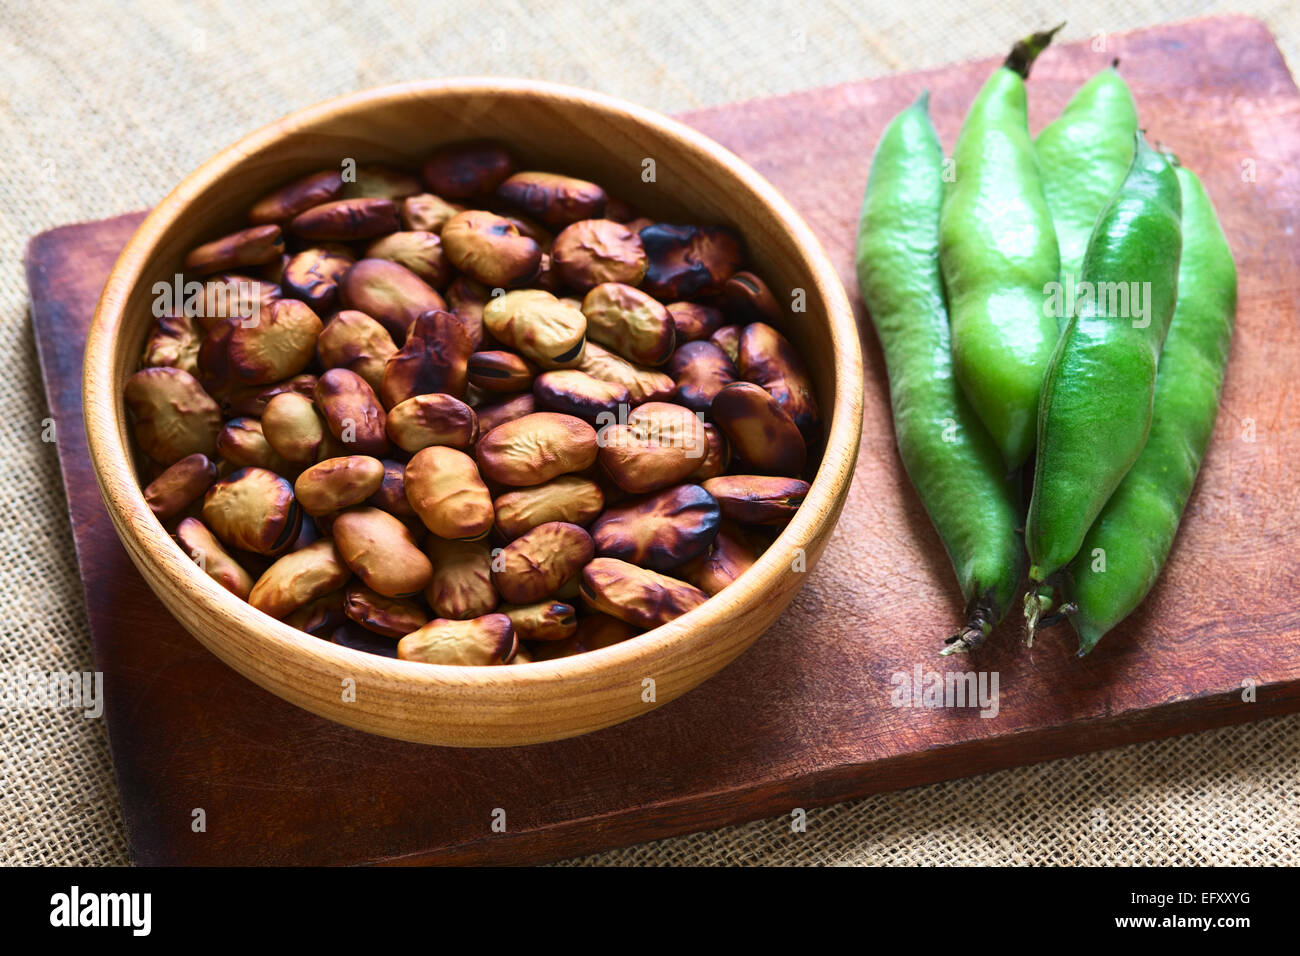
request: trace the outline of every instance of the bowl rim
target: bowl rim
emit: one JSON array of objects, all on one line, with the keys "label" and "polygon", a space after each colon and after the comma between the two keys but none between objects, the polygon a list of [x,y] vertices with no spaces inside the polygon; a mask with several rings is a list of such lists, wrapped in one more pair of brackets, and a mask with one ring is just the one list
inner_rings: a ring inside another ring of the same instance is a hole
[{"label": "bowl rim", "polygon": [[332,116],[396,99],[491,94],[528,98],[540,94],[576,108],[626,115],[699,158],[720,166],[762,200],[792,237],[804,260],[799,266],[825,300],[835,378],[833,406],[822,459],[803,504],[774,541],[742,577],[760,598],[787,573],[791,548],[807,548],[835,523],[854,472],[862,427],[863,365],[856,323],[845,289],[815,234],[783,196],[757,171],[707,135],[656,111],[610,95],[546,81],[480,76],[464,76],[410,81],[350,92],[294,111],[234,141],[190,173],[153,208],[117,258],[98,302],[86,341],[82,380],[85,429],[92,467],[110,516],[132,560],[160,561],[169,575],[180,577],[201,610],[297,656],[315,659],[330,670],[418,689],[480,692],[592,678],[637,662],[668,661],[694,638],[741,610],[740,589],[726,589],[675,620],[620,643],[578,655],[503,668],[429,664],[393,659],[332,643],[263,614],[264,626],[253,629],[245,617],[256,609],[226,590],[190,559],[148,508],[121,435],[127,430],[121,397],[110,389],[125,301],[140,280],[156,238],[175,224],[192,199],[250,155]]}]

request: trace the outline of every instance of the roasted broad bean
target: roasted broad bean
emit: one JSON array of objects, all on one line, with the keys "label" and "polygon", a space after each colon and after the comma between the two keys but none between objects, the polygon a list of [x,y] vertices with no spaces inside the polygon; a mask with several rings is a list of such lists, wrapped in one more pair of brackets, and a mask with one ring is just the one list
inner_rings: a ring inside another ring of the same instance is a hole
[{"label": "roasted broad bean", "polygon": [[[278,393],[268,401],[256,430],[261,433],[272,451],[286,461],[298,465],[308,464],[317,460],[326,435],[326,427],[312,400],[294,391]],[[248,453],[260,453],[260,449],[253,445]],[[247,447],[253,439],[244,436],[243,443]],[[246,425],[243,430],[249,432],[253,431],[252,425]],[[244,464],[258,464],[250,460]]]},{"label": "roasted broad bean", "polygon": [[183,312],[159,316],[147,338],[141,364],[145,367],[175,367],[197,377],[198,373],[197,357],[204,333],[196,318]]},{"label": "roasted broad bean", "polygon": [[258,554],[274,556],[288,550],[298,536],[302,519],[302,512],[289,481],[276,473],[257,467],[244,467],[214,483],[206,492],[202,509],[203,521],[225,545]]},{"label": "roasted broad bean", "polygon": [[439,233],[447,221],[458,213],[464,211],[464,207],[447,201],[439,196],[429,193],[421,193],[406,198],[402,201],[401,218],[403,226],[406,230]]},{"label": "roasted broad bean", "polygon": [[741,264],[742,256],[740,241],[734,232],[724,227],[716,226],[675,225],[656,223],[641,230],[639,234],[648,257],[648,269],[640,287],[662,302],[718,293]]},{"label": "roasted broad bean", "polygon": [[284,239],[280,226],[271,224],[250,227],[197,247],[188,254],[184,262],[184,271],[198,275],[203,275],[265,264],[278,258],[284,251]]},{"label": "roasted broad bean", "polygon": [[350,578],[352,573],[342,560],[332,539],[323,538],[305,547],[281,557],[261,576],[253,587],[248,599],[250,604],[273,617],[281,619],[308,603],[338,589]]},{"label": "roasted broad bean", "polygon": [[345,510],[333,520],[331,531],[340,555],[351,570],[370,588],[387,597],[408,597],[418,593],[427,586],[432,576],[432,568],[428,559],[416,545],[409,530],[399,519],[388,513],[372,507],[364,506]]},{"label": "roasted broad bean", "polygon": [[472,353],[468,362],[468,380],[477,387],[489,392],[512,393],[525,391],[531,388],[538,373],[537,367],[527,359],[513,352],[502,350],[490,350]]},{"label": "roasted broad bean", "polygon": [[605,502],[604,493],[595,481],[575,475],[562,475],[543,484],[506,492],[493,501],[497,529],[506,539],[513,539],[544,523],[559,521],[585,526],[601,514]]},{"label": "roasted broad bean", "polygon": [[393,261],[405,267],[436,290],[444,289],[454,276],[454,271],[443,248],[438,234],[430,231],[400,231],[380,238],[367,247],[364,257]]},{"label": "roasted broad bean", "polygon": [[674,322],[666,307],[650,295],[632,286],[617,282],[606,282],[593,287],[582,300],[582,312],[586,319],[586,330],[589,338],[609,348],[629,361],[650,366],[662,365],[673,353],[676,343]]},{"label": "roasted broad bean", "polygon": [[475,619],[460,621],[436,619],[402,638],[398,643],[398,659],[433,664],[460,665],[490,665],[507,663],[514,655],[517,644],[510,618],[503,614],[489,614]]},{"label": "roasted broad bean", "polygon": [[548,412],[539,412],[498,425],[480,439],[476,449],[476,459],[484,477],[499,484],[519,487],[540,484],[560,475],[584,471],[595,462],[597,455],[597,435],[592,426],[574,416]]},{"label": "roasted broad bean", "polygon": [[281,298],[262,310],[256,319],[244,321],[237,318],[228,320],[230,330],[226,346],[226,357],[230,372],[240,384],[270,384],[293,376],[303,371],[314,356],[317,338],[324,327],[316,314],[305,302]]},{"label": "roasted broad bean", "polygon": [[380,487],[368,500],[368,504],[402,518],[416,516],[416,512],[411,506],[406,496],[405,487],[405,463],[390,459],[384,459],[382,463],[384,467],[384,474]]},{"label": "roasted broad bean", "polygon": [[700,485],[682,484],[651,495],[621,503],[605,511],[590,528],[597,555],[613,557],[657,571],[669,571],[698,557],[707,551],[718,533],[721,517],[718,503]]},{"label": "roasted broad bean", "polygon": [[336,198],[343,185],[341,173],[336,170],[324,170],[298,179],[266,195],[253,206],[249,214],[249,221],[255,224],[275,223],[282,224],[308,209],[328,202]]},{"label": "roasted broad bean", "polygon": [[348,309],[340,311],[327,323],[317,339],[317,356],[325,369],[346,368],[359,374],[377,393],[380,388],[386,361],[398,350],[392,337],[384,326],[363,312]]},{"label": "roasted broad bean", "polygon": [[217,466],[206,456],[199,452],[185,457],[170,466],[144,489],[145,500],[158,520],[166,520],[183,511],[205,493],[217,477]]},{"label": "roasted broad bean", "polygon": [[543,601],[526,605],[504,605],[498,610],[509,617],[519,640],[558,641],[569,637],[577,631],[578,623],[575,607],[558,601]]},{"label": "roasted broad bean", "polygon": [[666,367],[666,371],[676,380],[675,400],[694,411],[707,415],[711,413],[713,400],[722,389],[736,381],[737,377],[735,366],[725,352],[713,342],[702,340],[686,342],[674,352]]},{"label": "roasted broad bean", "polygon": [[736,367],[740,378],[763,387],[770,393],[807,439],[815,436],[820,416],[810,376],[796,350],[782,334],[766,323],[756,322],[745,326],[738,337]]},{"label": "roasted broad bean", "polygon": [[708,596],[702,591],[684,581],[615,558],[599,557],[590,561],[582,570],[581,596],[593,609],[640,628],[650,629],[665,624],[705,602]]},{"label": "roasted broad bean", "polygon": [[639,236],[620,223],[607,220],[593,219],[578,221],[564,228],[555,238],[550,250],[551,264],[562,285],[583,292],[601,283],[616,282],[636,286],[646,274],[647,258]]},{"label": "roasted broad bean", "polygon": [[464,394],[468,378],[468,360],[474,349],[461,319],[443,309],[436,309],[421,314],[411,324],[403,346],[386,360],[379,393],[386,407],[391,408],[415,396],[439,392],[459,397]]},{"label": "roasted broad bean", "polygon": [[446,304],[441,295],[420,277],[399,263],[386,259],[364,258],[355,263],[344,276],[339,289],[340,302],[344,307],[362,312],[379,322],[389,333],[395,343],[402,344],[410,326],[419,316],[432,310],[445,310]]},{"label": "roasted broad bean", "polygon": [[342,242],[369,239],[401,229],[400,217],[397,205],[389,198],[353,198],[335,200],[311,207],[294,217],[287,225],[288,231],[304,239]]},{"label": "roasted broad bean", "polygon": [[484,306],[482,317],[485,331],[501,344],[520,352],[544,368],[553,369],[575,366],[581,359],[588,323],[583,313],[543,290],[528,289],[508,292],[493,298]]},{"label": "roasted broad bean", "polygon": [[530,604],[554,595],[560,586],[579,572],[594,556],[594,547],[591,536],[581,527],[566,522],[554,521],[537,526],[507,545],[493,561],[492,580],[497,591],[504,600],[513,604]]},{"label": "roasted broad bean", "polygon": [[504,423],[532,414],[538,410],[536,399],[531,391],[503,401],[476,407],[480,437]]},{"label": "roasted broad bean", "polygon": [[649,402],[639,406],[628,416],[626,424],[614,424],[601,430],[599,460],[606,474],[623,490],[633,494],[642,494],[669,487],[682,481],[699,467],[708,450],[708,442],[703,423],[693,412],[683,406],[661,402]]},{"label": "roasted broad bean", "polygon": [[224,461],[238,467],[254,466],[281,473],[292,470],[292,464],[276,452],[267,439],[262,424],[257,418],[240,417],[228,421],[217,436],[217,452]]},{"label": "roasted broad bean", "polygon": [[491,194],[513,172],[514,164],[509,152],[496,143],[483,140],[473,140],[448,145],[439,149],[424,162],[421,173],[425,186],[433,193],[450,200],[458,200]]},{"label": "roasted broad bean", "polygon": [[617,417],[619,408],[630,406],[630,396],[626,385],[601,380],[576,369],[562,369],[543,373],[531,384],[539,408],[574,416],[595,425],[603,414],[613,420]]},{"label": "roasted broad bean", "polygon": [[774,396],[760,386],[747,382],[736,382],[721,389],[712,401],[712,418],[726,435],[733,450],[748,465],[760,472],[794,477],[802,472],[806,463],[806,445],[799,429]]},{"label": "roasted broad bean", "polygon": [[381,198],[397,200],[419,193],[423,187],[419,178],[407,171],[393,166],[382,164],[369,164],[356,167],[353,180],[345,180],[338,198],[354,199],[359,198]]},{"label": "roasted broad bean", "polygon": [[134,419],[134,433],[137,443],[148,457],[166,467],[191,454],[201,453],[211,458],[216,455],[216,438],[221,426],[221,414],[218,405],[193,376],[181,369],[169,367],[149,367],[136,372],[128,379],[125,389],[125,401]]},{"label": "roasted broad bean", "polygon": [[491,495],[480,477],[473,459],[461,451],[446,446],[431,446],[418,451],[406,466],[405,487],[408,501],[429,531],[441,538],[470,540],[482,537],[491,529],[494,518]]},{"label": "roasted broad bean", "polygon": [[447,257],[456,268],[472,279],[488,286],[504,288],[526,284],[538,275],[543,249],[535,240],[522,234],[516,225],[508,219],[485,210],[468,210],[454,216],[443,225],[440,235]]},{"label": "roasted broad bean", "polygon": [[679,301],[670,303],[666,306],[673,320],[676,332],[676,339],[679,346],[688,342],[707,339],[723,325],[723,314],[719,309],[696,303]]},{"label": "roasted broad bean", "polygon": [[724,516],[743,524],[782,524],[789,520],[803,502],[809,487],[806,481],[793,478],[750,475],[726,475],[705,481],[702,486],[717,500]]},{"label": "roasted broad bean", "polygon": [[354,585],[346,589],[343,605],[343,613],[350,619],[368,630],[392,638],[401,638],[428,623],[429,615],[418,602],[407,599],[387,597],[363,585]]},{"label": "roasted broad bean", "polygon": [[752,272],[742,271],[734,273],[722,287],[721,298],[725,308],[737,321],[773,323],[782,321],[783,311],[764,281]]},{"label": "roasted broad bean", "polygon": [[371,387],[360,375],[347,369],[337,368],[327,371],[319,377],[315,390],[316,405],[325,421],[331,435],[354,453],[381,457],[389,450],[390,445],[386,432],[387,415]]},{"label": "roasted broad bean", "polygon": [[433,569],[431,581],[425,590],[425,597],[436,614],[443,618],[460,620],[477,617],[490,613],[497,607],[499,599],[492,581],[491,566],[493,558],[487,544],[481,541],[455,541],[431,535],[425,541],[425,550]]},{"label": "roasted broad bean", "polygon": [[635,406],[648,402],[669,400],[677,386],[671,376],[661,371],[636,365],[592,342],[588,342],[576,367],[594,378],[621,385],[627,389],[631,404]]},{"label": "roasted broad bean", "polygon": [[516,208],[553,228],[563,227],[580,220],[599,218],[603,213],[607,198],[605,191],[596,184],[572,177],[546,172],[527,171],[513,174],[497,187],[496,195]]},{"label": "roasted broad bean", "polygon": [[477,436],[478,425],[475,411],[466,404],[450,395],[441,393],[432,393],[415,396],[396,405],[388,411],[387,432],[393,443],[408,452],[416,452],[432,445],[443,445],[461,449],[470,447]]},{"label": "roasted broad bean", "polygon": [[376,458],[358,455],[327,459],[305,470],[295,481],[294,492],[299,503],[308,514],[314,516],[323,515],[364,502],[379,490],[384,480],[384,464]]},{"label": "roasted broad bean", "polygon": [[356,260],[349,247],[338,244],[321,244],[292,255],[284,265],[279,283],[283,294],[303,301],[314,310],[322,314],[332,311],[337,304],[339,284],[344,275]]},{"label": "roasted broad bean", "polygon": [[720,529],[707,553],[681,568],[681,572],[687,580],[710,596],[715,595],[735,581],[743,572],[753,565],[757,557],[740,541]]},{"label": "roasted broad bean", "polygon": [[254,583],[250,575],[225,549],[215,535],[197,518],[185,518],[177,526],[176,537],[185,554],[220,585],[242,600],[247,600]]}]

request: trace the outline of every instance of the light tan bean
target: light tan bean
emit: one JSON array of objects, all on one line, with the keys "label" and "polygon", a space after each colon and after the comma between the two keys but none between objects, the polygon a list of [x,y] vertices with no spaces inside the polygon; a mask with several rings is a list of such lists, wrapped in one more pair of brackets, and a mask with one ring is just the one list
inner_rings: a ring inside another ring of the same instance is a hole
[{"label": "light tan bean", "polygon": [[583,313],[562,302],[549,292],[537,289],[525,289],[508,292],[491,299],[484,307],[482,316],[485,330],[500,343],[523,354],[543,368],[554,369],[574,366],[581,361],[587,323]]},{"label": "light tan bean", "polygon": [[464,453],[452,448],[441,446],[431,446],[418,451],[406,466],[405,487],[408,500],[428,530],[442,538],[469,540],[483,537],[491,529],[494,517],[490,493],[480,478],[474,460]]},{"label": "light tan bean", "polygon": [[292,465],[274,450],[266,438],[261,422],[257,418],[241,417],[228,421],[217,437],[217,450],[223,460],[236,467],[254,466],[281,473],[291,471]]},{"label": "light tan bean", "polygon": [[550,252],[552,266],[563,285],[583,292],[605,282],[625,283],[634,287],[644,277],[647,265],[646,253],[638,236],[622,224],[608,220],[593,219],[576,222],[566,227],[556,236]]},{"label": "light tan bean", "polygon": [[393,233],[377,240],[366,248],[365,258],[384,259],[401,264],[436,290],[444,289],[455,275],[452,265],[446,255],[438,234],[430,231],[404,231]]},{"label": "light tan bean", "polygon": [[604,493],[596,482],[574,475],[562,475],[543,484],[506,492],[493,501],[498,531],[508,539],[513,539],[544,523],[558,521],[585,526],[600,515],[605,503]]},{"label": "light tan bean", "polygon": [[582,527],[565,522],[548,522],[534,528],[512,542],[494,559],[492,577],[495,588],[505,601],[515,604],[530,604],[552,596],[561,585],[579,572],[593,558],[594,548],[591,537]]},{"label": "light tan bean", "polygon": [[285,262],[280,281],[283,294],[299,299],[321,314],[326,314],[334,309],[337,303],[339,284],[343,276],[355,261],[355,257],[347,246],[336,244],[322,244],[297,253]]},{"label": "light tan bean", "polygon": [[396,405],[388,412],[387,431],[393,443],[409,453],[434,445],[444,445],[461,449],[470,448],[477,436],[478,423],[474,410],[463,402],[447,394],[436,393],[415,396]]},{"label": "light tan bean", "polygon": [[422,185],[418,177],[403,169],[384,164],[365,164],[356,167],[354,180],[344,182],[339,198],[379,198],[399,200],[420,192]]},{"label": "light tan bean", "polygon": [[278,619],[282,619],[305,604],[340,588],[351,576],[351,571],[343,562],[332,540],[324,538],[280,558],[258,579],[248,598],[251,605]]},{"label": "light tan bean", "polygon": [[597,436],[592,426],[572,416],[548,412],[538,412],[502,424],[483,436],[477,445],[476,458],[483,476],[499,484],[524,487],[543,483],[561,475],[584,471],[595,462],[597,454]]},{"label": "light tan bean", "polygon": [[599,458],[605,473],[622,489],[633,494],[643,494],[669,487],[682,481],[699,467],[708,450],[708,440],[703,424],[695,414],[680,405],[656,402],[639,405],[628,417],[626,424],[611,425],[601,430]]},{"label": "light tan bean", "polygon": [[295,391],[278,393],[267,402],[259,428],[270,448],[285,461],[300,465],[316,461],[326,436],[326,427],[312,400]]},{"label": "light tan bean", "polygon": [[565,639],[576,632],[578,623],[574,606],[557,601],[543,601],[534,604],[502,606],[499,611],[509,617],[515,630],[516,637],[520,640],[557,641]]},{"label": "light tan bean", "polygon": [[672,356],[675,346],[675,324],[666,307],[651,296],[632,286],[616,282],[606,282],[593,287],[582,300],[582,311],[586,319],[589,338],[609,348],[631,362],[652,366],[662,365]]},{"label": "light tan bean", "polygon": [[455,267],[471,279],[490,287],[507,288],[526,284],[537,278],[543,249],[535,240],[520,233],[517,226],[505,218],[484,210],[468,210],[457,214],[444,224],[440,236],[447,257]]},{"label": "light tan bean", "polygon": [[431,581],[425,590],[425,597],[436,614],[443,618],[460,620],[478,617],[492,612],[498,606],[498,596],[491,578],[492,556],[487,544],[482,541],[460,541],[444,539],[431,534],[425,541],[425,550],[433,569]]},{"label": "light tan bean", "polygon": [[294,485],[295,496],[302,507],[310,516],[323,515],[364,502],[382,486],[384,475],[384,464],[374,457],[354,455],[328,459],[307,469],[299,475]]},{"label": "light tan bean", "polygon": [[396,517],[373,507],[358,507],[343,511],[333,521],[331,530],[340,554],[347,565],[369,587],[387,597],[407,597],[418,593],[428,585],[432,575],[432,568],[427,558],[416,545],[408,528]]},{"label": "light tan bean", "polygon": [[667,401],[673,396],[676,384],[672,377],[661,371],[638,366],[607,350],[596,343],[588,341],[581,359],[576,367],[595,378],[620,385],[628,390],[629,400],[633,406],[653,401]]},{"label": "light tan bean", "polygon": [[377,394],[381,386],[386,361],[398,350],[391,336],[383,325],[362,312],[354,310],[341,310],[327,323],[317,339],[317,355],[325,369],[345,368],[358,373]]},{"label": "light tan bean", "polygon": [[436,195],[429,193],[422,193],[404,198],[401,208],[401,217],[403,226],[406,230],[440,233],[445,223],[458,213],[464,211],[464,207],[447,201]]},{"label": "light tan bean", "polygon": [[510,619],[505,614],[491,614],[465,621],[436,619],[402,638],[398,644],[398,659],[432,664],[482,666],[507,663],[514,654],[517,644]]},{"label": "light tan bean", "polygon": [[258,467],[246,467],[237,470],[214,483],[206,493],[202,511],[204,523],[225,545],[263,555],[278,555],[289,549],[299,535],[303,513],[294,497],[291,482],[275,473]]},{"label": "light tan bean", "polygon": [[181,369],[197,377],[198,373],[197,357],[203,336],[203,332],[195,317],[181,313],[159,316],[147,338],[141,364],[145,367],[173,367]]}]

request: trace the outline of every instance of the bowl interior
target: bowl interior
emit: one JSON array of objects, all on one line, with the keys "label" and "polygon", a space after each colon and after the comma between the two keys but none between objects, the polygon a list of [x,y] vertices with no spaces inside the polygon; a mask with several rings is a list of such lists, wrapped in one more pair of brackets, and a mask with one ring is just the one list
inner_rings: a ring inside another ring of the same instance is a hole
[{"label": "bowl interior", "polygon": [[[165,198],[124,252],[101,300],[87,350],[86,392],[87,424],[99,479],[115,523],[135,560],[158,591],[158,575],[183,579],[176,595],[159,595],[202,641],[180,601],[195,601],[207,627],[247,631],[250,614],[260,619],[260,637],[243,647],[312,659],[311,667],[327,678],[361,667],[378,679],[422,692],[509,686],[501,705],[525,707],[536,682],[576,679],[595,688],[606,672],[640,659],[668,667],[693,634],[717,625],[753,631],[730,655],[713,654],[703,676],[682,674],[682,692],[722,666],[756,638],[794,594],[783,544],[806,549],[809,567],[816,559],[847,492],[861,424],[861,363],[854,321],[842,288],[813,235],[766,181],[712,141],[652,112],[595,94],[537,83],[471,80],[411,84],[356,94],[300,111],[245,138],[209,161]],[[739,582],[691,613],[630,642],[580,656],[513,668],[432,667],[369,657],[316,639],[258,614],[205,577],[183,554],[144,505],[135,472],[122,388],[136,368],[152,318],[156,282],[175,283],[190,248],[245,225],[247,209],[266,192],[298,176],[354,159],[356,163],[386,162],[416,168],[438,145],[467,138],[490,138],[507,145],[520,165],[590,178],[653,218],[668,222],[730,224],[744,238],[750,268],[764,278],[780,302],[797,305],[785,330],[809,367],[825,419],[826,453],[806,502],[775,544]],[[420,719],[419,708],[398,708],[383,721],[326,714],[356,727],[436,742],[484,743],[471,732],[462,742],[399,727],[402,719]],[[300,705],[322,713],[317,693],[276,688],[257,663],[239,659],[239,651],[204,640],[226,663]],[[775,609],[752,615],[766,601]]]}]

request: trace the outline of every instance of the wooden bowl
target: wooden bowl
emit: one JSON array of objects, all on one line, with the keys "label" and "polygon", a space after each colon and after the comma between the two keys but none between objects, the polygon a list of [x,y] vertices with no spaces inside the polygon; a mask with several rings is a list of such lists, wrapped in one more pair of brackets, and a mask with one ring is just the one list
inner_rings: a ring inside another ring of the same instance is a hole
[{"label": "wooden bowl", "polygon": [[[102,294],[87,341],[82,385],[89,451],[109,514],[130,557],[165,605],[202,644],[245,677],[300,707],[348,726],[409,741],[458,746],[512,746],[571,737],[619,723],[672,700],[717,672],[753,643],[789,603],[807,573],[792,569],[801,550],[803,568],[812,571],[844,503],[858,450],[862,416],[862,366],[855,322],[842,285],[810,229],[768,182],[729,151],[684,125],[632,104],[578,89],[529,81],[465,79],[418,82],[351,94],[294,113],[223,150],[187,178],[154,209],[120,256]],[[826,422],[825,454],[805,502],[771,548],[732,586],[681,618],[624,643],[578,656],[517,666],[479,667],[441,666],[394,660],[335,645],[272,619],[222,589],[189,559],[145,504],[133,458],[122,388],[138,364],[151,317],[154,282],[173,282],[190,247],[240,227],[252,201],[297,176],[351,159],[414,166],[442,143],[479,136],[506,143],[524,166],[588,177],[662,221],[732,224],[746,240],[751,264],[783,302],[804,289],[806,312],[794,314],[789,333],[811,369]]]}]

